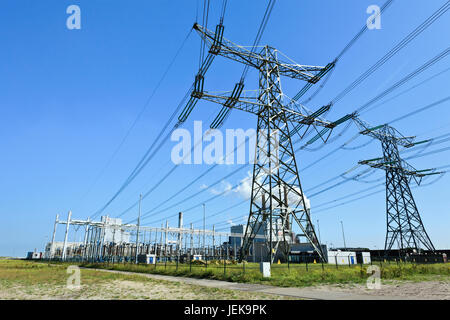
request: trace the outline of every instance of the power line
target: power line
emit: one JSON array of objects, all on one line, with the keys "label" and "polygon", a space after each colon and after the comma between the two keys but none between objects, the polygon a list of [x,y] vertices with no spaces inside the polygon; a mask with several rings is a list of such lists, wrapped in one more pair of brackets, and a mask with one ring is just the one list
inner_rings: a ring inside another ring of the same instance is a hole
[{"label": "power line", "polygon": [[[273,8],[275,4],[276,0],[269,0],[268,4],[265,11],[263,18],[261,22],[251,50],[251,53],[255,53],[254,52],[259,44],[260,41],[270,16]],[[249,65],[247,63],[244,68],[242,73],[240,82],[243,83],[249,69]]]},{"label": "power line", "polygon": [[93,218],[103,212],[117,197],[135,178],[146,166],[149,162],[155,155],[170,136],[177,126],[174,126],[165,136],[161,141],[157,147],[156,145],[161,137],[167,129],[183,105],[193,87],[193,85],[183,98],[166,123],[152,144],[147,150],[144,155],[136,166],[123,183],[119,189],[99,210],[92,214],[90,218]]},{"label": "power line", "polygon": [[404,94],[411,91],[424,84],[449,71],[450,67],[439,72],[416,84],[392,97],[385,100],[376,105],[375,105],[368,109],[364,111],[366,113],[375,109],[385,104],[390,101],[391,101]]},{"label": "power line", "polygon": [[[222,162],[226,160],[229,156],[234,154],[237,150],[248,142],[255,134],[251,135],[253,136],[246,137],[246,139],[238,145],[224,157],[223,156],[222,160],[216,163],[203,173],[188,183],[182,188],[156,206],[151,210],[145,213],[143,217],[148,215],[156,210],[166,203],[182,193],[185,190],[214,169]],[[245,165],[235,170],[230,174],[228,174],[215,182],[200,192],[203,192],[211,188],[219,183],[224,179],[240,171],[246,167]],[[160,181],[156,186],[158,186],[174,171],[173,167],[172,170],[162,179]],[[136,202],[133,206],[122,212],[120,216],[121,216],[127,212],[136,205]],[[189,154],[185,156],[185,157],[191,154],[195,147],[195,145]],[[171,208],[180,203],[180,202],[170,207]],[[201,142],[201,139],[197,144]],[[145,196],[149,194],[145,193]],[[189,200],[192,197],[188,197]],[[195,196],[199,194],[197,193]],[[183,202],[184,200],[180,201]]]},{"label": "power line", "polygon": [[[361,29],[359,31],[346,45],[336,57],[334,60],[334,64],[335,64],[332,70],[326,75],[324,80],[317,90],[307,99],[301,102],[301,104],[306,104],[310,102],[324,87],[331,77],[331,76],[336,68],[337,63],[340,59],[356,42],[364,33],[368,29],[367,24],[366,22]],[[380,11],[377,15],[377,16],[384,12],[384,10],[390,6],[393,1],[394,0],[387,0],[380,9]]]},{"label": "power line", "polygon": [[341,100],[345,96],[374,72],[383,65],[420,34],[431,25],[450,8],[450,1],[448,1],[436,11],[421,24],[417,27],[409,34],[404,38],[395,46],[387,53],[361,75],[353,82],[331,100],[331,103],[334,104]]},{"label": "power line", "polygon": [[[436,56],[429,60],[409,74],[378,95],[367,102],[356,110],[355,113],[359,113],[366,108],[398,88],[413,78],[445,57],[450,53],[450,47],[441,52]],[[345,146],[346,142],[340,147],[336,148],[326,155],[308,166],[306,167],[308,168],[314,165],[335,152],[341,149],[342,146]],[[314,141],[314,138],[307,142],[301,147],[296,150],[297,153],[300,149],[305,149],[308,144],[312,143],[309,141]],[[423,108],[429,108],[439,104],[447,100],[438,102],[432,105]],[[402,117],[403,119],[410,116],[414,114],[413,112]],[[396,120],[401,120],[399,119],[393,119]]]},{"label": "power line", "polygon": [[[203,193],[220,183],[226,179],[239,172],[246,168],[248,168],[244,165],[240,167],[239,167],[207,187],[192,195],[186,197],[176,203],[169,206],[153,214],[152,216],[155,216],[161,213],[167,212],[169,210]],[[147,217],[153,212],[161,206],[162,205],[160,205],[145,213],[142,217],[142,218],[146,218]],[[184,212],[187,210],[182,210],[180,211]]]},{"label": "power line", "polygon": [[447,48],[412,72],[378,95],[356,110],[359,113],[366,108],[382,98],[407,82],[411,79],[415,77],[439,61],[447,56],[450,52],[450,47]]},{"label": "power line", "polygon": [[192,28],[191,28],[180,46],[159,80],[142,108],[128,129],[121,141],[112,154],[102,169],[88,189],[82,198],[83,200],[92,189],[95,184],[97,183],[118,153],[121,149],[125,142],[136,125],[146,110],[149,104],[165,79],[172,67],[185,45],[189,37],[192,32]]}]

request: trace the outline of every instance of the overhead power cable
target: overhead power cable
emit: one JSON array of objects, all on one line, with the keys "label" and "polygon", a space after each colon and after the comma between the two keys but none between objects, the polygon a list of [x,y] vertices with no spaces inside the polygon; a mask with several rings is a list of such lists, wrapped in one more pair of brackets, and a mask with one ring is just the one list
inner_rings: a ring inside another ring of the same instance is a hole
[{"label": "overhead power cable", "polygon": [[[186,190],[193,185],[193,184],[219,166],[220,162],[213,165],[203,173],[201,174],[191,181],[190,181],[183,187],[179,190],[175,192],[168,198],[162,201],[156,206],[151,210],[145,213],[144,213],[143,217],[147,216],[177,196],[183,193],[182,192]],[[256,134],[252,134],[254,135],[248,137],[238,145],[231,151],[223,157],[221,162],[225,162],[229,156],[234,154],[237,150],[248,142]],[[226,176],[219,179],[204,190],[202,192],[207,190],[213,187],[228,177],[228,173]],[[235,174],[247,166],[243,164],[243,166],[235,170],[232,174]],[[134,207],[138,203],[136,203],[131,207],[130,207],[125,211],[121,214],[121,216],[127,212]],[[158,186],[163,182],[168,175],[161,180],[157,185]],[[192,153],[195,147],[195,145],[190,152]],[[174,171],[172,169],[170,173]],[[202,140],[198,141],[201,142]]]},{"label": "overhead power cable", "polygon": [[[251,50],[251,53],[255,53],[254,52],[259,44],[270,16],[276,1],[274,0],[269,0],[268,4],[265,11],[263,18],[261,22]],[[240,82],[243,83],[247,74],[249,69],[249,65],[247,63],[244,68],[242,73]]]},{"label": "overhead power cable", "polygon": [[129,128],[127,130],[124,136],[112,154],[95,179],[86,192],[83,196],[82,199],[90,192],[93,187],[100,179],[103,175],[105,171],[109,166],[112,162],[123,146],[125,142],[134,128],[141,118],[144,113],[147,109],[151,101],[155,95],[168,74],[175,62],[185,45],[188,39],[192,32],[192,28],[191,28],[182,42],[182,43],[178,49],[168,65],[148,98]]},{"label": "overhead power cable", "polygon": [[430,26],[450,8],[450,1],[448,1],[443,5],[422,23],[403,39],[387,53],[361,75],[353,82],[331,100],[331,104],[335,104],[339,101],[357,86],[361,83],[374,72],[383,65],[414,39]]},{"label": "overhead power cable", "polygon": [[439,61],[447,56],[450,52],[450,47],[448,47],[437,55],[418,68],[412,72],[378,95],[356,110],[359,113],[368,107],[396,89],[404,84],[424,71]]},{"label": "overhead power cable", "polygon": [[364,113],[366,113],[386,104],[386,103],[391,101],[406,93],[411,91],[424,84],[449,71],[450,71],[450,67],[447,68],[429,77],[424,80],[397,94],[365,110]]},{"label": "overhead power cable", "polygon": [[146,166],[152,158],[156,155],[159,150],[168,139],[171,135],[174,130],[175,130],[176,126],[171,129],[158,144],[158,142],[161,138],[185,102],[189,96],[193,87],[192,85],[190,89],[186,94],[175,110],[173,112],[151,145],[147,150],[144,155],[136,166],[122,184],[120,188],[116,192],[101,208],[91,215],[91,219],[97,216],[103,212],[123,191],[136,177]]},{"label": "overhead power cable", "polygon": [[[309,98],[301,102],[301,104],[306,104],[310,102],[324,87],[331,77],[335,69],[338,62],[341,58],[356,42],[364,33],[368,28],[366,22],[359,31],[346,45],[336,57],[334,60],[334,66],[331,71],[327,73],[322,83]],[[377,18],[380,14],[384,13],[385,9],[389,7],[394,0],[387,0],[380,9],[380,11],[375,18]]]},{"label": "overhead power cable", "polygon": [[[426,62],[418,68],[416,69],[384,91],[373,98],[360,107],[356,109],[357,110],[353,113],[353,117],[363,112],[362,111],[371,105],[384,97],[393,91],[397,89],[421,73],[439,61],[447,56],[450,52],[450,46],[431,59]],[[317,135],[308,141],[301,147],[297,150],[305,149],[308,145],[312,143],[325,134],[326,134],[326,130],[317,134]],[[339,147],[336,151],[340,149]]]},{"label": "overhead power cable", "polygon": [[[225,179],[230,177],[246,168],[248,168],[244,165],[240,167],[239,167],[226,175],[226,176],[218,180],[212,184],[205,188],[197,192],[193,195],[188,196],[177,202],[167,207],[156,212],[154,212],[159,206],[152,209],[145,213],[141,216],[141,220],[142,220],[151,215],[153,217],[159,214],[166,212],[171,209],[174,208],[179,205],[205,192],[215,186],[221,183]],[[182,211],[185,212],[186,210]]]}]

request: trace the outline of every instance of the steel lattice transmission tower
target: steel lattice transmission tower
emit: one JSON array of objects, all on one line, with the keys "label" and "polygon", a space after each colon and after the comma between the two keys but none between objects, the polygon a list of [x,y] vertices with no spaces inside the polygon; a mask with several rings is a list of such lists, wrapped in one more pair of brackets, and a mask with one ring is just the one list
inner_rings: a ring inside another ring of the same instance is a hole
[{"label": "steel lattice transmission tower", "polygon": [[[280,52],[270,46],[258,47],[243,47],[223,38],[223,27],[220,23],[213,32],[195,23],[194,28],[209,48],[208,56],[204,60],[192,89],[190,99],[178,118],[180,123],[187,119],[198,99],[204,99],[222,105],[222,109],[212,123],[210,128],[216,128],[222,125],[231,110],[236,109],[257,115],[257,133],[256,154],[253,173],[250,212],[241,250],[240,260],[246,258],[253,240],[260,229],[264,228],[268,251],[267,257],[271,263],[276,252],[288,253],[293,222],[301,228],[302,234],[312,245],[321,258],[327,261],[316,235],[302,189],[291,139],[291,135],[301,130],[305,132],[311,127],[322,127],[331,130],[339,124],[351,118],[347,117],[334,122],[329,122],[320,118],[320,115],[329,110],[330,106],[325,106],[312,113],[282,92],[281,76],[306,81],[308,86],[317,82],[325,74],[335,66],[333,62],[324,67],[300,65],[292,62],[286,62],[279,58]],[[259,74],[259,90],[245,91],[242,77],[231,92],[213,93],[204,91],[204,74],[217,54],[257,70]],[[290,129],[289,124],[297,126],[293,133]]]},{"label": "steel lattice transmission tower", "polygon": [[405,137],[392,127],[386,124],[375,127],[371,127],[360,119],[355,118],[355,121],[362,130],[360,133],[371,137],[377,139],[381,142],[383,153],[383,157],[367,160],[359,161],[360,164],[365,164],[375,168],[379,168],[385,170],[386,176],[386,204],[387,230],[385,242],[385,253],[389,252],[396,244],[401,253],[405,254],[407,250],[414,249],[419,250],[423,248],[434,251],[435,248],[425,229],[412,193],[409,185],[412,179],[420,186],[422,177],[442,173],[436,172],[432,169],[417,170],[410,165],[399,156],[399,146],[408,148],[427,141],[414,142],[414,137]]}]

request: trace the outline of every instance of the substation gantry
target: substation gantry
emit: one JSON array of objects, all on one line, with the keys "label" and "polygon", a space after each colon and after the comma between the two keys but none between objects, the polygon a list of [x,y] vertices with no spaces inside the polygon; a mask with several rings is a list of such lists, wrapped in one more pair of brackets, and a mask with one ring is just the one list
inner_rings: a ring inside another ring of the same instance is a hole
[{"label": "substation gantry", "polygon": [[[272,262],[278,252],[287,258],[292,240],[292,226],[295,221],[301,230],[300,237],[305,237],[323,261],[327,259],[316,235],[302,189],[291,139],[292,134],[298,133],[302,137],[310,128],[314,128],[324,141],[317,127],[322,127],[322,131],[330,131],[338,125],[350,119],[349,115],[333,122],[323,120],[320,116],[330,109],[331,105],[321,107],[315,112],[310,112],[306,108],[284,94],[281,85],[281,76],[306,81],[306,90],[334,67],[334,62],[328,64],[324,67],[303,65],[284,61],[278,57],[283,55],[277,50],[269,46],[244,47],[233,43],[223,37],[224,28],[222,24],[217,25],[215,33],[196,23],[193,27],[210,49],[200,68],[191,91],[190,99],[178,118],[179,124],[185,121],[200,98],[221,105],[221,110],[211,124],[211,128],[217,128],[222,125],[232,109],[240,110],[257,116],[257,133],[255,161],[253,165],[253,172],[250,211],[240,254],[240,262],[247,257],[253,241],[262,227],[266,236],[266,261]],[[257,70],[259,74],[259,83],[258,90],[244,90],[243,78],[237,83],[232,91],[217,93],[204,91],[204,75],[216,55],[224,57]],[[295,126],[294,130],[289,129],[289,125]]]}]

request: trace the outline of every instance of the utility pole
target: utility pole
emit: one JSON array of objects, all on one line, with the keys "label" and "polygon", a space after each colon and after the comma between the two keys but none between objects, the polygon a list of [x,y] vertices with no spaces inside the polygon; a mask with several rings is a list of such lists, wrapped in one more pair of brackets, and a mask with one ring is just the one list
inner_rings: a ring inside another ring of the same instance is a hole
[{"label": "utility pole", "polygon": [[165,237],[165,243],[164,254],[166,261],[167,259],[167,255],[168,239],[168,220],[166,220]]},{"label": "utility pole", "polygon": [[317,220],[317,226],[319,237],[319,244],[321,244],[321,238],[320,231],[319,220]]},{"label": "utility pole", "polygon": [[64,237],[63,249],[61,257],[62,261],[64,261],[66,257],[67,242],[69,229],[71,217],[72,212],[70,211],[69,210],[66,224],[65,239]]},{"label": "utility pole", "polygon": [[193,225],[194,224],[190,223],[190,230],[191,228],[190,233],[190,256],[194,255],[193,254],[193,248],[194,244],[193,235]]},{"label": "utility pole", "polygon": [[344,244],[344,249],[346,249],[345,235],[344,232],[343,222],[341,221],[340,220],[341,225],[343,238]]},{"label": "utility pole", "polygon": [[59,222],[59,214],[57,214],[56,217],[55,221],[54,226],[52,237],[52,239],[50,249],[49,256],[49,260],[53,258],[53,254],[55,238],[56,234],[57,226]]},{"label": "utility pole", "polygon": [[138,215],[137,226],[136,243],[135,264],[136,263],[137,265],[138,261],[138,254],[139,238],[140,226],[141,208],[142,194],[140,194],[139,199],[139,206]]},{"label": "utility pole", "polygon": [[205,248],[205,225],[206,227],[205,220],[206,222],[205,213],[205,203],[203,203],[203,248]]},{"label": "utility pole", "polygon": [[178,238],[178,251],[177,255],[179,259],[180,252],[182,248],[182,241],[183,237],[182,237],[183,219],[183,213],[181,212],[179,212],[178,229],[179,227]]},{"label": "utility pole", "polygon": [[213,252],[213,256],[215,256],[215,225],[213,225],[212,230],[212,236]]}]

